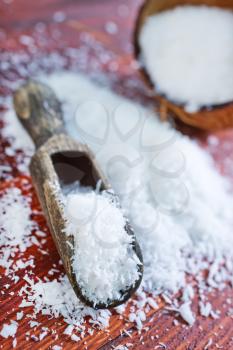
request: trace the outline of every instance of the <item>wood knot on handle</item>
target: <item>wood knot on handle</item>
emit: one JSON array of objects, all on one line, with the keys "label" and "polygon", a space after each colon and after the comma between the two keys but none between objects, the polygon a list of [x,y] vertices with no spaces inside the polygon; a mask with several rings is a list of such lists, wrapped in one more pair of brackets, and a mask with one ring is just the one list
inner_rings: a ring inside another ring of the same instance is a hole
[{"label": "wood knot on handle", "polygon": [[16,91],[13,98],[14,105],[17,115],[22,119],[28,119],[30,116],[30,107],[29,100],[27,92],[23,89],[20,89]]}]

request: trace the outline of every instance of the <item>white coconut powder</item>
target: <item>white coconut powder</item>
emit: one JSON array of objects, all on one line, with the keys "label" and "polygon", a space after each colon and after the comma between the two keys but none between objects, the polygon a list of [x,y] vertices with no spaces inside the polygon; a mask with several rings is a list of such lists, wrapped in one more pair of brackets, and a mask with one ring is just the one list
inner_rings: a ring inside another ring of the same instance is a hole
[{"label": "white coconut powder", "polygon": [[148,18],[142,28],[139,38],[139,42],[141,49],[141,60],[158,92],[166,95],[167,98],[178,103],[184,104],[189,112],[197,110],[203,106],[208,106],[222,104],[233,100],[233,13],[229,10],[224,10],[219,8],[203,6],[184,6],[168,10],[152,16]]},{"label": "white coconut powder", "polygon": [[[65,108],[67,119],[67,128],[73,137],[88,143],[96,155],[97,160],[119,196],[123,207],[133,227],[142,250],[144,261],[144,272],[143,285],[146,290],[153,293],[158,293],[165,290],[175,292],[181,288],[186,288],[185,276],[187,272],[198,275],[205,268],[213,263],[213,273],[209,275],[208,283],[217,286],[227,280],[231,280],[231,264],[232,254],[229,242],[233,242],[232,229],[233,222],[232,217],[233,199],[229,193],[230,183],[217,172],[210,156],[193,141],[173,129],[169,125],[160,122],[153,113],[126,99],[115,95],[105,88],[101,88],[79,75],[65,73],[51,76],[45,80],[53,87],[60,98],[66,101]],[[228,268],[223,267],[219,270],[214,267],[216,262],[218,267],[225,257],[228,261]],[[85,108],[82,101],[86,101]],[[127,130],[127,137],[123,134]],[[63,89],[59,89],[62,83]]]},{"label": "white coconut powder", "polygon": [[84,296],[95,304],[108,304],[109,301],[122,299],[123,294],[121,293],[134,286],[139,277],[138,265],[142,264],[133,250],[133,236],[128,234],[125,228],[126,220],[113,193],[105,191],[98,193],[90,189],[88,190],[78,184],[64,197],[65,205],[65,214],[67,221],[66,234],[74,236],[74,258],[72,263],[76,278]]},{"label": "white coconut powder", "polygon": [[[174,130],[166,124],[161,123],[155,114],[136,103],[115,95],[107,89],[94,84],[81,75],[72,73],[59,73],[41,78],[54,89],[60,99],[65,102],[64,106],[67,128],[72,136],[84,142],[88,142],[103,170],[109,178],[134,229],[144,257],[144,268],[143,289],[139,290],[130,305],[129,321],[134,322],[140,331],[149,309],[159,307],[153,297],[159,294],[168,305],[170,311],[181,315],[190,325],[194,324],[197,314],[192,308],[192,301],[198,293],[199,301],[199,312],[206,317],[219,317],[219,312],[213,308],[206,294],[216,288],[222,290],[228,281],[232,283],[232,216],[233,202],[228,181],[217,172],[210,156],[193,141]],[[74,331],[82,329],[78,336],[85,337],[85,332],[92,333],[94,327],[108,327],[111,312],[107,310],[95,310],[86,306],[78,300],[65,275],[55,279],[50,274],[43,280],[26,275],[24,279],[26,285],[21,288],[19,294],[22,298],[21,308],[33,307],[32,317],[35,321],[38,313],[55,318],[62,316],[65,322],[74,327]],[[33,227],[29,220],[30,211],[20,192],[12,190],[2,202],[2,212],[12,206],[11,223],[6,223],[2,215],[1,224],[4,240],[8,246],[9,256],[15,252],[15,247],[9,242],[13,239],[16,244],[23,241],[25,249],[33,242],[28,230]],[[23,268],[31,264],[32,256],[28,261],[16,260],[15,264],[17,268]],[[25,216],[14,215],[15,199],[19,204]],[[187,274],[191,274],[194,279],[195,288],[186,280]],[[181,298],[177,299],[171,293],[181,290]],[[115,310],[120,313],[124,313],[125,304]],[[87,103],[83,109],[83,101],[93,100],[91,104]],[[206,269],[210,270],[207,277],[201,272]],[[90,323],[85,322],[85,316],[90,317]],[[17,275],[11,277],[17,282]],[[150,297],[144,291],[150,291]],[[44,253],[39,244],[38,249]],[[23,227],[23,231],[16,228]]]}]

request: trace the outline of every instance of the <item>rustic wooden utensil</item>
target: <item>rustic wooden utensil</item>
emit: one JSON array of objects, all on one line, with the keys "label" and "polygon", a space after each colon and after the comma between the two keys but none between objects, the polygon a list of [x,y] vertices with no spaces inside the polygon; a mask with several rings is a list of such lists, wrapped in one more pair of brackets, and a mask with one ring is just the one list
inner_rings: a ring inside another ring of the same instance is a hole
[{"label": "rustic wooden utensil", "polygon": [[61,106],[53,91],[47,86],[37,82],[29,81],[17,90],[14,95],[14,106],[18,117],[32,138],[35,144],[38,149],[32,158],[30,166],[31,175],[46,218],[59,253],[62,259],[67,274],[71,284],[77,296],[86,304],[96,308],[114,307],[124,302],[129,299],[139,286],[142,279],[143,269],[143,261],[141,251],[136,239],[133,231],[127,220],[125,228],[127,233],[133,236],[133,250],[138,257],[141,263],[138,267],[140,277],[133,286],[129,286],[126,290],[121,291],[121,300],[109,300],[108,304],[95,304],[83,294],[76,278],[72,265],[73,249],[74,243],[72,238],[66,236],[64,232],[65,224],[65,219],[61,204],[59,200],[59,191],[62,191],[62,186],[71,184],[78,181],[84,186],[91,186],[94,190],[99,180],[101,180],[101,186],[100,190],[109,190],[111,187],[95,160],[94,156],[87,146],[72,140],[66,133],[64,127]]},{"label": "rustic wooden utensil", "polygon": [[[228,103],[220,105],[215,105],[207,107],[203,107],[200,111],[193,113],[186,112],[182,105],[180,105],[168,100],[167,98],[156,93],[156,87],[154,87],[147,72],[146,72],[145,68],[141,68],[141,73],[147,85],[151,87],[155,93],[154,99],[159,103],[161,115],[161,119],[166,119],[170,116],[180,119],[184,123],[203,130],[210,130],[214,131],[229,127],[233,127],[233,100]],[[233,0],[146,0],[139,12],[136,24],[135,35],[135,55],[140,61],[140,48],[138,39],[142,27],[148,17],[163,11],[182,5],[200,5],[215,6],[227,9],[233,10]]]}]

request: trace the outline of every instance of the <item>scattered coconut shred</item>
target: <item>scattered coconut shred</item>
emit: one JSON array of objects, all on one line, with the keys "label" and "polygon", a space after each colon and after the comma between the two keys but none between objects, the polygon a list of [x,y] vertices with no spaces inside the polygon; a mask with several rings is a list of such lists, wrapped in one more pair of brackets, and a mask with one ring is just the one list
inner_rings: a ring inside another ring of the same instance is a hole
[{"label": "scattered coconut shred", "polygon": [[[219,317],[219,311],[213,309],[206,294],[215,289],[222,290],[227,283],[232,283],[233,259],[232,247],[233,243],[232,229],[233,225],[232,219],[233,202],[229,182],[217,172],[210,156],[194,141],[183,135],[165,123],[160,122],[154,113],[136,103],[116,95],[105,88],[95,84],[79,74],[62,72],[39,78],[54,89],[63,104],[68,132],[80,141],[87,142],[95,154],[97,159],[119,197],[124,213],[132,225],[142,250],[144,261],[144,274],[141,288],[130,303],[128,322],[134,322],[140,331],[150,309],[157,309],[156,296],[161,295],[167,305],[167,310],[181,316],[190,325],[195,323],[196,315],[191,307],[193,298],[198,294],[199,306],[199,313],[204,316]],[[95,310],[79,302],[65,275],[55,279],[50,275],[43,280],[25,275],[26,285],[22,287],[19,294],[22,298],[21,307],[33,306],[32,320],[36,322],[37,313],[56,318],[62,316],[67,324],[65,334],[70,335],[73,341],[78,341],[87,333],[92,334],[95,328],[107,328],[112,312],[108,310]],[[11,210],[13,224],[4,221],[10,216],[1,216],[1,233],[10,251],[9,255],[14,254],[15,247],[12,242],[21,247],[20,241],[24,242],[23,249],[30,245],[28,238],[28,231],[31,226],[27,204],[19,191],[10,190],[1,204],[1,210]],[[66,193],[68,215],[71,219],[69,232],[75,234],[73,222],[90,214],[89,200],[92,196],[96,197],[98,210],[105,206],[109,207],[105,197],[92,192],[84,193]],[[84,271],[76,271],[93,279],[93,291],[99,284],[99,274],[88,259],[79,265],[82,258],[77,247],[77,270],[80,266]],[[86,237],[91,244],[93,232],[86,221],[83,229],[77,234],[81,250],[86,248]],[[105,258],[99,262],[99,256],[91,245],[87,254],[95,254],[96,265],[101,268],[103,275],[109,270],[101,265],[111,250],[105,249],[103,244],[101,252]],[[108,211],[106,209],[95,226],[97,237],[102,239],[104,244],[106,237],[98,235],[103,225],[109,228],[109,223],[105,221]],[[117,238],[121,239],[122,231],[116,227],[122,227],[122,217],[119,213],[119,221],[111,223]],[[9,328],[4,324],[1,332],[2,336],[13,335],[18,325],[14,324]],[[47,335],[48,330],[42,328],[42,333],[34,339],[38,341]],[[119,268],[127,282],[134,278]],[[124,314],[125,305],[115,308],[118,313]],[[20,207],[24,214],[15,216],[13,212],[18,212]],[[187,282],[187,275],[193,275],[193,282]],[[181,297],[176,298],[172,295],[181,290]],[[207,268],[209,272],[207,276],[203,272]],[[109,296],[101,293],[100,298]],[[129,259],[132,263],[135,271],[135,263]],[[25,230],[16,229],[24,226]],[[91,321],[86,321],[87,315]],[[13,109],[8,113],[14,114]],[[19,315],[19,320],[24,316]]]},{"label": "scattered coconut shred", "polygon": [[31,220],[31,215],[30,200],[22,195],[22,193],[20,189],[13,187],[8,189],[0,199],[0,265],[6,269],[6,273],[11,272],[13,260],[15,255],[19,252],[24,253],[26,249],[34,244],[37,244],[38,242],[36,237],[31,235],[32,230],[37,229],[37,226],[35,222]]},{"label": "scattered coconut shred", "polygon": [[216,105],[232,101],[233,95],[233,12],[219,8],[203,6],[181,6],[149,17],[142,28],[139,39],[141,50],[141,56],[142,62],[150,76],[158,92],[165,95],[171,100],[186,106],[187,111],[193,112],[204,106]]}]

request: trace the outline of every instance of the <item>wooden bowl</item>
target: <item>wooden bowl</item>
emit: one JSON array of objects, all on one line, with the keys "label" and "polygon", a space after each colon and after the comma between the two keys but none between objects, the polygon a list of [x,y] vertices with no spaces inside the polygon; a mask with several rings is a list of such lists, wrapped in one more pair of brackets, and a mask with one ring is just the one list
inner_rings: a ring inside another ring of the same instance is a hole
[{"label": "wooden bowl", "polygon": [[[224,104],[205,107],[194,113],[190,113],[186,112],[183,106],[170,101],[165,97],[157,93],[155,88],[151,81],[149,76],[145,68],[141,68],[141,73],[147,84],[154,90],[155,94],[154,96],[155,100],[159,102],[160,108],[161,119],[167,119],[169,115],[180,120],[184,123],[203,130],[209,130],[214,131],[229,127],[233,127],[233,101]],[[138,39],[140,31],[147,18],[155,14],[178,6],[187,5],[201,5],[214,6],[233,10],[233,0],[146,0],[139,12],[136,24],[135,35],[135,50],[136,58],[140,61],[140,48]]]}]

